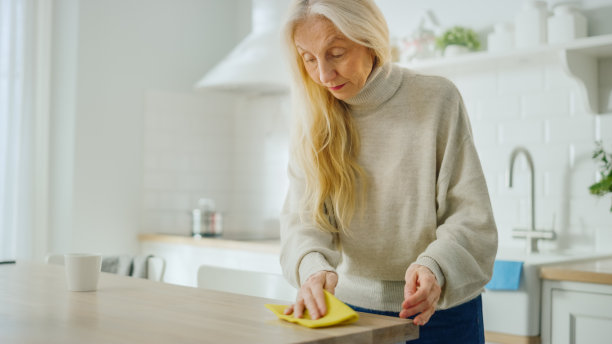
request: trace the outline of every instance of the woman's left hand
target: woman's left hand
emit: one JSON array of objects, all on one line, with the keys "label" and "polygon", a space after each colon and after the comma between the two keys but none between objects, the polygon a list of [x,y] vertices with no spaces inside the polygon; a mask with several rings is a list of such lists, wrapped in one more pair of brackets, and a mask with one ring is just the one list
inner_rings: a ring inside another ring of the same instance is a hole
[{"label": "woman's left hand", "polygon": [[434,313],[436,305],[440,297],[441,289],[435,276],[430,269],[422,265],[412,264],[407,270],[405,276],[404,300],[400,314],[400,318],[407,318],[413,315],[421,313],[412,320],[415,325],[422,325],[426,324]]}]

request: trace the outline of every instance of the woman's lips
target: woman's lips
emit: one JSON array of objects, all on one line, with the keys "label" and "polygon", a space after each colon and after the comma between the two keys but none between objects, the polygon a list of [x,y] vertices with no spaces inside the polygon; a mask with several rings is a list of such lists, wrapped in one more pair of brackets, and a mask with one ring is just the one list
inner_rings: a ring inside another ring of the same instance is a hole
[{"label": "woman's lips", "polygon": [[342,84],[337,86],[329,87],[330,90],[336,91],[341,89],[346,83]]}]

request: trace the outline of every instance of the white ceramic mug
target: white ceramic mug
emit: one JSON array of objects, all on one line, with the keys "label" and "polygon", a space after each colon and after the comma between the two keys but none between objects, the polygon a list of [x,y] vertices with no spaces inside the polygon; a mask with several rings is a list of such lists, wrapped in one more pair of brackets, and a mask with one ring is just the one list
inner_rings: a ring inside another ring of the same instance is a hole
[{"label": "white ceramic mug", "polygon": [[101,269],[101,256],[93,254],[64,254],[66,277],[68,290],[73,291],[96,291],[99,277]]}]

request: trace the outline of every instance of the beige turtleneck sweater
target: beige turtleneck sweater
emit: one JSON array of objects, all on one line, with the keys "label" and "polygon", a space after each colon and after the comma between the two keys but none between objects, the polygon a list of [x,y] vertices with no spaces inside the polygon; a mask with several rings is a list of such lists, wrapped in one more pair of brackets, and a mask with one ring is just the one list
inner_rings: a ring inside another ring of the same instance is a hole
[{"label": "beige turtleneck sweater", "polygon": [[281,216],[281,264],[285,277],[298,288],[310,275],[321,270],[336,271],[339,277],[336,296],[345,302],[370,309],[400,312],[403,299],[405,270],[413,263],[427,266],[435,275],[442,288],[438,309],[449,308],[467,301],[478,295],[491,276],[497,245],[497,233],[484,176],[474,145],[469,122],[460,94],[452,83],[441,77],[417,75],[406,69],[388,64],[374,70],[362,90],[355,96],[347,100],[361,139],[361,150],[357,159],[368,175],[368,187],[365,205],[360,209],[348,228],[348,233],[332,234],[319,230],[315,224],[302,221],[298,213],[305,211],[300,202],[305,185],[299,168],[293,161],[289,167],[290,187]]}]

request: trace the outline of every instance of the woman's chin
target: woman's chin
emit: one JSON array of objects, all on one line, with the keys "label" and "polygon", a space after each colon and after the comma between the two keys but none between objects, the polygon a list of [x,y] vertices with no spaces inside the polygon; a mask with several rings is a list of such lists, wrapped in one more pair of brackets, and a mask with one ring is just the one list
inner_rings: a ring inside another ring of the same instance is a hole
[{"label": "woman's chin", "polygon": [[355,93],[353,92],[348,91],[348,90],[341,89],[336,91],[332,90],[329,90],[332,95],[336,98],[343,101],[348,99],[355,95]]}]

